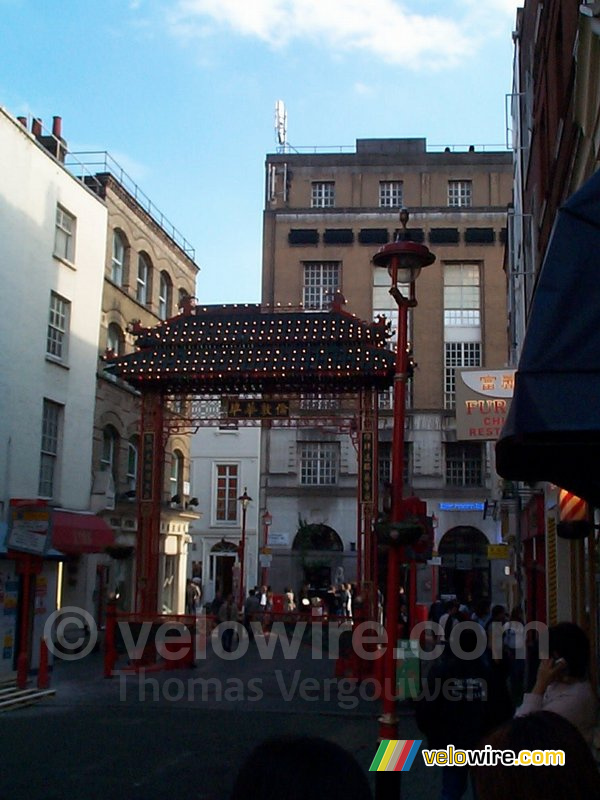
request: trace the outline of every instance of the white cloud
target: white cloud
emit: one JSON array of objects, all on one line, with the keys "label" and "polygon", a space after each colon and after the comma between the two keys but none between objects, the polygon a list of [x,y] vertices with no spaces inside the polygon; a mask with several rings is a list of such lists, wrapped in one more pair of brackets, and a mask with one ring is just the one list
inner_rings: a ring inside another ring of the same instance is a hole
[{"label": "white cloud", "polygon": [[354,84],[354,91],[359,95],[370,95],[374,93],[374,88],[371,86],[359,81]]},{"label": "white cloud", "polygon": [[474,50],[473,41],[465,27],[453,13],[446,15],[415,13],[407,8],[407,3],[394,0],[333,0],[211,0],[178,0],[170,18],[172,32],[187,39],[223,29],[260,40],[275,48],[283,48],[296,39],[319,44],[333,54],[363,51],[385,62],[415,68],[425,65],[434,68],[446,67],[458,63]]}]

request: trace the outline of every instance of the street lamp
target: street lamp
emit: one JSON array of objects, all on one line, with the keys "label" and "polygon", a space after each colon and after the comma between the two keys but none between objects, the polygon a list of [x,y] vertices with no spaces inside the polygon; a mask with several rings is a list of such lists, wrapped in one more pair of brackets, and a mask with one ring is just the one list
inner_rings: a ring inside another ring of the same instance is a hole
[{"label": "street lamp", "polygon": [[246,529],[246,520],[248,504],[253,500],[247,493],[247,489],[245,486],[243,494],[238,499],[241,505],[242,511],[241,541],[240,546],[240,573],[239,596],[239,606],[242,606],[245,598],[245,583],[244,579],[245,557]]},{"label": "street lamp", "polygon": [[[381,740],[397,739],[396,686],[396,662],[395,655],[397,636],[399,601],[399,567],[405,544],[401,524],[406,515],[403,500],[404,442],[406,389],[409,368],[408,337],[408,309],[417,305],[415,294],[415,281],[422,268],[432,264],[436,258],[425,245],[410,241],[406,227],[409,217],[408,210],[402,209],[398,217],[402,226],[394,242],[382,246],[373,258],[374,266],[386,268],[391,278],[391,287],[389,291],[398,306],[398,318],[393,400],[392,473],[392,491],[390,521],[387,539],[388,549],[385,626],[387,637],[387,644],[383,660],[383,712],[380,718],[379,736]],[[376,794],[378,798],[399,797],[401,772],[395,772],[396,778],[378,773],[376,777]],[[409,296],[405,297],[398,286],[398,282],[409,285]],[[415,569],[411,574],[411,599],[415,596]],[[414,608],[410,608],[409,624],[414,624]]]},{"label": "street lamp", "polygon": [[[263,547],[262,554],[265,560],[268,559],[268,536],[269,528],[272,523],[272,516],[267,509],[262,515],[263,529]],[[263,565],[261,569],[261,586],[268,586],[267,578],[268,568],[263,560]]]}]

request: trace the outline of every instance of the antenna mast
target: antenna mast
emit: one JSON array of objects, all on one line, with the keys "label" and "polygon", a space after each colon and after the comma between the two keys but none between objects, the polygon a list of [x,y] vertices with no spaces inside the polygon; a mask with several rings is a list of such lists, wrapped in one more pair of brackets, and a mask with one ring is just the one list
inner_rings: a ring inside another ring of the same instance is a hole
[{"label": "antenna mast", "polygon": [[283,100],[277,100],[275,104],[275,129],[278,146],[277,151],[283,153],[286,151],[287,143],[287,111]]}]

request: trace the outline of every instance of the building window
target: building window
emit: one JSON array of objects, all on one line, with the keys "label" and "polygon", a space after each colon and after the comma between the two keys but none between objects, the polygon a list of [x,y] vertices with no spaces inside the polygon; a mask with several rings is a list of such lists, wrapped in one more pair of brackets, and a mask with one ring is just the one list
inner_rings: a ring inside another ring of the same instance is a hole
[{"label": "building window", "polygon": [[333,485],[337,483],[338,458],[338,443],[318,442],[306,442],[300,444],[300,483],[305,486],[326,485]]},{"label": "building window", "polygon": [[183,504],[183,486],[184,456],[178,449],[172,452],[169,489],[171,502]]},{"label": "building window", "polygon": [[62,406],[44,398],[43,405],[41,452],[38,494],[43,498],[53,498],[56,490],[57,466],[59,450],[60,423]]},{"label": "building window", "polygon": [[129,491],[135,491],[137,482],[138,445],[138,439],[136,435],[128,441],[127,464],[127,475],[126,475]]},{"label": "building window", "polygon": [[378,478],[380,486],[383,487],[387,486],[391,484],[391,442],[380,442],[378,444]]},{"label": "building window", "polygon": [[237,464],[218,464],[216,467],[216,476],[217,480],[216,493],[216,510],[215,517],[217,522],[221,522],[236,523],[238,518],[239,472]]},{"label": "building window", "polygon": [[183,288],[178,289],[178,308],[181,312],[185,303],[190,296],[189,292]]},{"label": "building window", "polygon": [[445,349],[444,374],[445,377],[444,396],[444,408],[451,409],[455,407],[456,378],[455,372],[457,367],[476,367],[481,366],[481,344],[478,342],[445,342]]},{"label": "building window", "polygon": [[74,262],[75,242],[76,218],[59,205],[57,205],[56,212],[55,240],[54,249],[55,255],[70,262]]},{"label": "building window", "polygon": [[138,270],[137,279],[136,298],[139,303],[146,305],[149,303],[150,295],[150,283],[151,269],[148,257],[143,253],[138,256]]},{"label": "building window", "polygon": [[70,310],[70,302],[53,292],[51,292],[50,300],[48,325],[47,334],[47,346],[46,353],[53,358],[61,361],[65,361],[67,356],[67,352]]},{"label": "building window", "polygon": [[481,323],[480,314],[480,279],[479,266],[475,264],[445,264],[444,269],[444,327],[479,327]]},{"label": "building window", "polygon": [[468,180],[450,180],[448,183],[448,206],[457,207],[470,207],[472,204],[472,181]]},{"label": "building window", "polygon": [[123,234],[118,231],[114,231],[113,236],[112,262],[111,269],[111,278],[113,282],[119,286],[122,286],[123,282],[125,255],[125,240]]},{"label": "building window", "polygon": [[161,271],[160,275],[159,294],[159,303],[158,310],[160,319],[165,320],[171,315],[172,295],[172,283],[167,273]]},{"label": "building window", "polygon": [[122,355],[124,351],[124,338],[123,333],[119,325],[115,323],[110,323],[108,327],[107,336],[107,349],[111,351],[116,355]]},{"label": "building window", "polygon": [[318,393],[302,393],[300,399],[300,409],[303,411],[329,411],[338,410],[340,403],[338,396],[331,396]]},{"label": "building window", "polygon": [[379,184],[379,206],[387,208],[400,208],[403,204],[403,181],[381,181]]},{"label": "building window", "polygon": [[483,466],[482,449],[480,443],[446,443],[445,447],[446,453],[446,464],[445,469],[447,486],[472,487],[480,487],[483,483]]},{"label": "building window", "polygon": [[119,441],[118,432],[113,427],[109,425],[103,431],[102,448],[100,462],[101,470],[111,472],[116,488],[117,482],[118,449]]},{"label": "building window", "polygon": [[335,204],[335,184],[332,180],[331,182],[312,182],[311,201],[311,207],[318,208],[333,207]]},{"label": "building window", "polygon": [[308,310],[324,310],[329,308],[333,299],[335,292],[340,289],[340,279],[341,267],[340,262],[306,262],[304,266],[304,279],[303,300],[304,308]]}]

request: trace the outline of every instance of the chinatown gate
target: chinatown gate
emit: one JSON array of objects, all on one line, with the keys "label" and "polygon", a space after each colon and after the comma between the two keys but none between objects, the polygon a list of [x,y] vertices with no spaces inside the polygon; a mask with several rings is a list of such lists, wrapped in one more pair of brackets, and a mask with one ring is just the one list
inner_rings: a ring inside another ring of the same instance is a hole
[{"label": "chinatown gate", "polygon": [[218,425],[233,419],[239,424],[274,426],[306,425],[316,429],[325,422],[323,416],[301,411],[300,396],[310,394],[344,396],[340,411],[330,414],[326,422],[351,435],[358,452],[357,527],[357,582],[365,588],[376,583],[377,546],[372,528],[377,514],[377,394],[393,384],[395,355],[386,345],[391,333],[385,318],[369,324],[342,310],[343,297],[338,293],[330,311],[307,311],[255,305],[198,306],[188,297],[179,315],[147,330],[136,324],[136,353],[110,359],[106,369],[129,384],[141,393],[141,417],[137,499],[138,509],[135,592],[135,609],[138,614],[156,616],[159,607],[160,512],[164,499],[164,467],[166,443],[171,435],[191,433],[206,424]]}]

